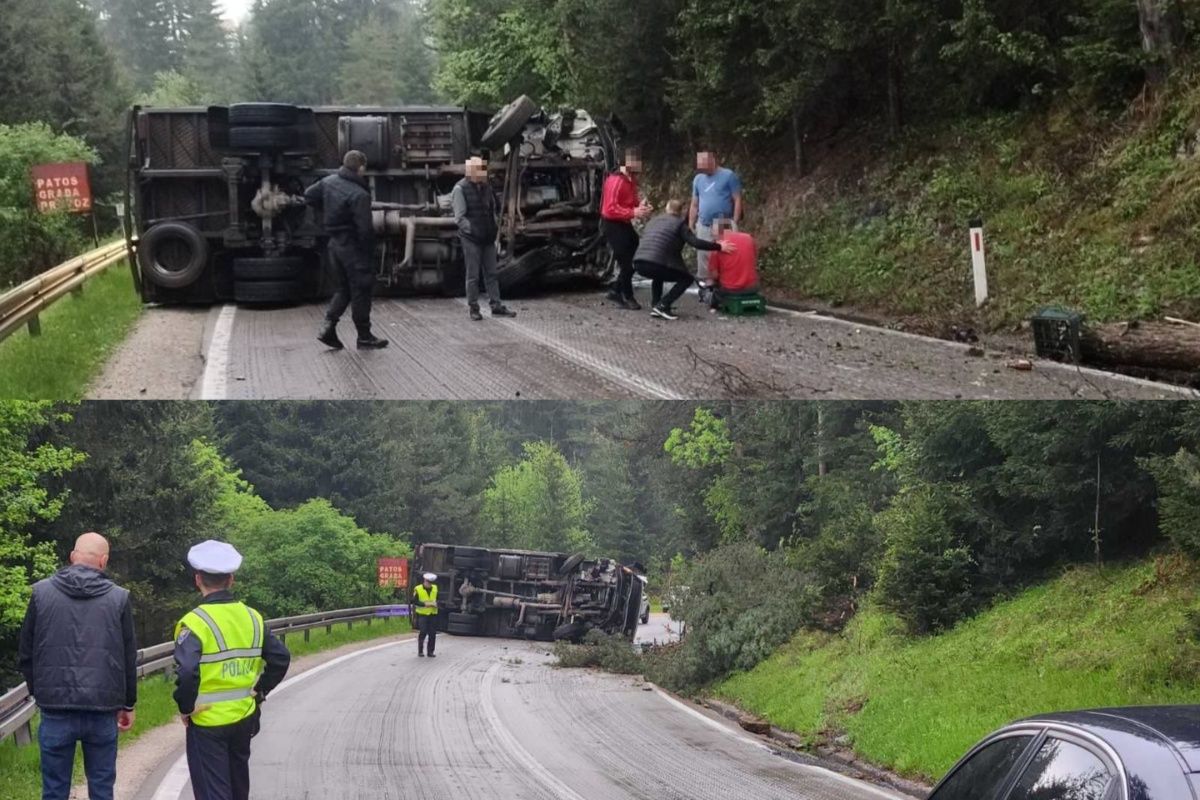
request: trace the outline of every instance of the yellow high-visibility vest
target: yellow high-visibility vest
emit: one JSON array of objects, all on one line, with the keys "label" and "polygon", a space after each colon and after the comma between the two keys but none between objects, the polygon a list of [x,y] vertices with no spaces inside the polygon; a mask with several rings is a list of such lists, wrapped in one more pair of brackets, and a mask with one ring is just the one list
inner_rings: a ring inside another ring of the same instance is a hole
[{"label": "yellow high-visibility vest", "polygon": [[[427,591],[422,583],[415,588],[415,595],[418,601],[416,610],[416,614],[423,616],[433,615],[437,613],[436,603],[437,599],[438,588],[435,583]],[[431,602],[435,604],[432,606],[424,605]]]},{"label": "yellow high-visibility vest", "polygon": [[192,724],[209,727],[234,724],[252,715],[255,709],[253,690],[264,668],[263,649],[265,637],[265,625],[261,615],[241,602],[203,604],[187,614],[178,622],[174,633],[177,639],[184,626],[201,641],[200,678],[199,693],[191,719]]}]

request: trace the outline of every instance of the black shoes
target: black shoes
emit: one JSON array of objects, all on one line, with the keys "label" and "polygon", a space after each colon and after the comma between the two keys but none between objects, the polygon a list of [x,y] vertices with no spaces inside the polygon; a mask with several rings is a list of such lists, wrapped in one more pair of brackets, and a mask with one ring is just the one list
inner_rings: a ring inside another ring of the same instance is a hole
[{"label": "black shoes", "polygon": [[630,296],[623,299],[623,303],[625,308],[632,311],[638,311],[642,309],[642,306],[638,303],[634,297]]},{"label": "black shoes", "polygon": [[651,312],[651,315],[660,319],[673,321],[679,319],[673,312],[671,308],[659,304],[654,307]]},{"label": "black shoes", "polygon": [[357,349],[362,350],[366,349],[369,350],[373,349],[376,350],[386,348],[389,344],[388,340],[379,338],[370,333],[365,335],[360,335],[357,340]]},{"label": "black shoes", "polygon": [[429,658],[433,658],[435,657],[434,653],[430,652],[428,655]]},{"label": "black shoes", "polygon": [[344,349],[344,345],[339,338],[336,331],[336,324],[332,323],[326,322],[319,333],[318,341],[335,350],[340,350]]},{"label": "black shoes", "polygon": [[502,304],[500,305],[492,306],[491,313],[493,317],[501,317],[514,318],[518,315]]},{"label": "black shoes", "polygon": [[469,316],[472,321],[482,321],[483,319],[479,306],[472,304],[469,309]]},{"label": "black shoes", "polygon": [[423,651],[419,651],[418,653],[418,657],[425,657],[425,653]]}]

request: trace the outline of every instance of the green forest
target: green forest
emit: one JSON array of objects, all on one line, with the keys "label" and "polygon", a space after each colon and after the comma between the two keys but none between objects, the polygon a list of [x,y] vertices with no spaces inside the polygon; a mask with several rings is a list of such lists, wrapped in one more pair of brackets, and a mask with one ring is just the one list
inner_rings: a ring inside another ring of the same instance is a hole
[{"label": "green forest", "polygon": [[[779,292],[879,311],[927,326],[966,319],[989,329],[1014,325],[1045,303],[1067,303],[1100,320],[1200,315],[1195,215],[1200,204],[1195,44],[1200,8],[1182,0],[936,0],[660,0],[329,0],[256,0],[245,20],[222,19],[216,0],[6,0],[0,30],[0,135],[12,156],[0,160],[0,284],[26,277],[80,246],[68,223],[33,218],[23,177],[29,163],[66,153],[93,161],[102,198],[122,186],[124,111],[134,102],[173,105],[269,100],[303,103],[463,103],[492,109],[525,92],[551,107],[567,103],[618,116],[650,158],[654,200],[683,191],[696,147],[715,148],[746,178],[749,226],[763,240],[766,283]],[[971,302],[964,225],[976,215],[986,220],[994,266],[992,305],[979,313]]]},{"label": "green forest", "polygon": [[692,632],[659,668],[662,682],[679,688],[702,685],[758,663],[801,629],[840,630],[866,604],[886,609],[916,636],[949,630],[999,600],[1075,565],[1111,564],[1157,556],[1200,558],[1200,411],[1194,403],[564,403],[161,403],[57,405],[11,401],[0,404],[0,652],[10,653],[32,582],[55,570],[80,532],[97,529],[112,541],[111,573],[136,596],[139,637],[147,644],[159,641],[193,598],[183,557],[190,545],[209,536],[229,539],[247,555],[238,590],[270,617],[386,601],[374,583],[375,557],[406,554],[425,541],[595,553],[645,565],[657,594],[673,585],[697,588],[677,610]]}]

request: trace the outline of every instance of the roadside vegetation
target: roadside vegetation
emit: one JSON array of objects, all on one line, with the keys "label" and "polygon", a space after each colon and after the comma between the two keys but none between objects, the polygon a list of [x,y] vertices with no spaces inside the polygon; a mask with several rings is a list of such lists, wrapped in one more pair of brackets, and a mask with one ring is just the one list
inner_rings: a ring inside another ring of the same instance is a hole
[{"label": "roadside vegetation", "polygon": [[936,781],[978,738],[1015,719],[1050,711],[1127,705],[1200,703],[1200,630],[1197,626],[1200,578],[1194,566],[1176,557],[1101,568],[1079,567],[1067,570],[1062,576],[1003,601],[946,633],[929,637],[911,636],[900,619],[874,605],[866,607],[839,633],[804,631],[759,666],[714,685],[713,693],[805,737],[809,743],[850,747],[871,761],[912,777]]},{"label": "roadside vegetation", "polygon": [[[38,720],[34,720],[34,745],[19,748],[13,739],[0,743],[0,784],[6,787],[5,800],[35,800],[41,796],[40,755],[36,741]],[[127,746],[148,732],[168,724],[178,724],[178,710],[173,702],[174,681],[161,674],[141,679],[139,686],[136,722],[132,730],[119,736],[118,748]],[[334,649],[351,644],[410,632],[407,619],[377,619],[370,627],[359,622],[352,630],[341,624],[328,633],[322,628],[312,629],[308,643],[299,635],[288,638],[287,645],[294,659],[309,654]],[[81,753],[76,759],[75,783],[84,780]]]},{"label": "roadside vegetation", "polygon": [[141,312],[143,304],[132,286],[132,277],[126,264],[120,262],[84,284],[82,294],[64,297],[40,315],[42,336],[33,337],[24,330],[18,330],[0,343],[0,396],[19,399],[77,400],[82,398],[112,352],[122,342]]}]

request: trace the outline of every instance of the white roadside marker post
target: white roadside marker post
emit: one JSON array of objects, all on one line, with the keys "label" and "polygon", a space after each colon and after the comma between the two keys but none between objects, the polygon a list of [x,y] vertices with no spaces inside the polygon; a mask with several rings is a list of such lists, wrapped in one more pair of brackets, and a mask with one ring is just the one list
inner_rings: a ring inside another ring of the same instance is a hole
[{"label": "white roadside marker post", "polygon": [[973,219],[970,224],[970,244],[972,253],[974,284],[976,303],[977,307],[983,307],[988,299],[988,287],[983,229],[983,223],[981,219]]}]

